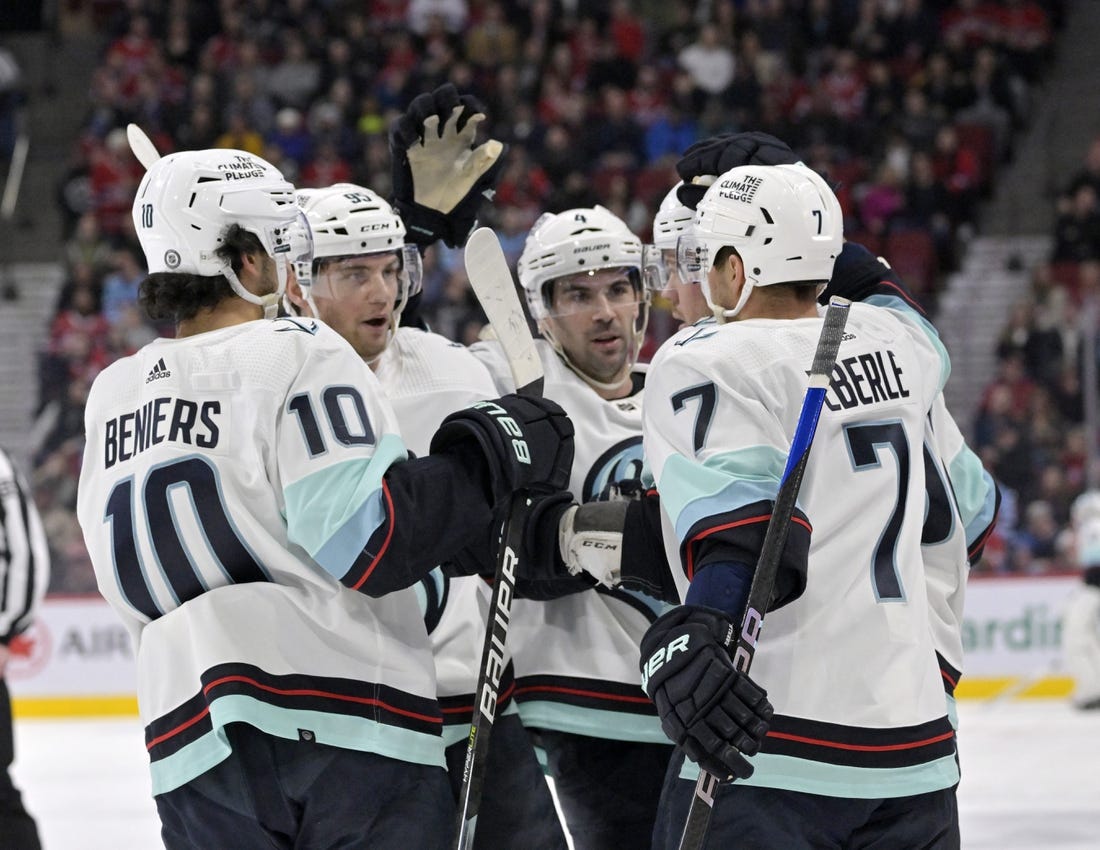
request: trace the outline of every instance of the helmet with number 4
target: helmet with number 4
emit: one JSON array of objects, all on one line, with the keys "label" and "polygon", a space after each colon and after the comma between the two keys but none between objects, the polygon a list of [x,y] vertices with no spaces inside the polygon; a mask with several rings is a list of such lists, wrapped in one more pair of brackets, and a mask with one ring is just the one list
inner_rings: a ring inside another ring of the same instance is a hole
[{"label": "helmet with number 4", "polygon": [[298,190],[298,200],[307,217],[312,233],[314,245],[313,288],[320,286],[316,272],[321,260],[393,252],[402,262],[394,314],[395,322],[410,297],[420,291],[422,279],[421,258],[416,246],[405,244],[406,229],[401,219],[387,202],[370,189],[350,183],[339,183],[326,188]]},{"label": "helmet with number 4", "polygon": [[[843,225],[840,204],[829,186],[813,169],[801,165],[741,166],[724,173],[710,186],[697,208],[691,231],[678,239],[678,270],[683,280],[699,282],[709,305],[719,314],[732,318],[741,310],[753,287],[789,283],[826,284],[832,275],[833,265],[843,246]],[[707,277],[722,247],[733,247],[743,260],[746,280],[739,301],[732,309],[715,306]]]},{"label": "helmet with number 4", "polygon": [[[291,247],[287,232],[300,214],[293,187],[275,167],[261,158],[239,150],[215,149],[174,153],[151,163],[139,186],[131,213],[150,273],[188,273],[203,276],[225,275],[235,293],[245,300],[263,306],[267,315],[273,315],[286,283],[286,273]],[[234,223],[257,237],[266,253],[277,262],[279,293],[257,297],[242,286],[230,263],[216,253],[223,241],[226,229]]]},{"label": "helmet with number 4", "polygon": [[[637,296],[638,313],[634,322],[632,348],[628,365],[633,366],[643,341],[648,320],[650,293],[643,271],[643,250],[641,242],[621,219],[602,206],[566,210],[558,214],[545,213],[536,222],[528,235],[517,266],[517,272],[531,315],[538,323],[541,331],[558,353],[572,367],[572,362],[557,339],[549,322],[553,317],[553,282],[582,273],[611,269],[625,269]],[[589,376],[583,376],[591,383],[597,383]]]}]

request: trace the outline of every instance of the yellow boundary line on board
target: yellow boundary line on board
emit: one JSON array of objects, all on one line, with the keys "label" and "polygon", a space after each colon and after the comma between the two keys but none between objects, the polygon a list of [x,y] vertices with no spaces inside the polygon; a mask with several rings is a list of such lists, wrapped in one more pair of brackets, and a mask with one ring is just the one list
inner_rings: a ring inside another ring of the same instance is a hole
[{"label": "yellow boundary line on board", "polygon": [[[16,719],[31,719],[138,716],[137,696],[129,695],[106,696],[70,696],[13,698],[13,713]],[[1064,699],[1072,694],[1074,683],[1071,677],[1051,675],[1034,678],[1020,677],[964,677],[956,690],[956,698],[960,700],[1031,699]]]}]

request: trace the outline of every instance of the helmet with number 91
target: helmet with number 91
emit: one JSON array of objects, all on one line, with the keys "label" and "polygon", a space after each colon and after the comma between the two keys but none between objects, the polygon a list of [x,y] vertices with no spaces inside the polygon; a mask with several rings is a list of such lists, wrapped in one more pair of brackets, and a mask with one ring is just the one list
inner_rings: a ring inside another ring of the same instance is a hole
[{"label": "helmet with number 91", "polygon": [[[267,316],[273,316],[285,287],[291,248],[288,232],[299,214],[293,187],[275,167],[261,158],[239,150],[213,149],[173,153],[151,163],[138,189],[132,211],[136,230],[150,273],[186,273],[204,276],[224,275],[237,296],[263,307]],[[234,224],[255,235],[265,251],[275,261],[278,277],[278,292],[262,296],[251,293],[241,283],[228,260],[218,255],[227,228]]]},{"label": "helmet with number 91", "polygon": [[[699,203],[690,232],[679,237],[677,249],[678,272],[683,280],[699,282],[709,305],[720,315],[731,318],[739,313],[754,287],[793,283],[819,285],[827,283],[844,242],[841,206],[829,185],[815,172],[802,164],[767,166],[741,166],[724,173],[713,183]],[[731,246],[742,257],[746,281],[738,301],[732,308],[714,303],[707,276],[720,250]]]},{"label": "helmet with number 91", "polygon": [[405,244],[406,229],[401,219],[387,202],[370,189],[350,183],[339,183],[326,188],[299,190],[298,200],[308,219],[314,242],[314,258],[311,292],[303,291],[308,296],[336,298],[338,293],[330,290],[325,276],[317,274],[324,261],[374,254],[394,254],[399,260],[398,286],[393,313],[394,328],[408,299],[420,291],[422,283],[422,265],[417,246]]},{"label": "helmet with number 91", "polygon": [[571,367],[576,368],[555,335],[550,321],[555,318],[553,282],[575,275],[613,269],[625,269],[634,291],[633,303],[638,305],[630,343],[629,366],[633,366],[645,336],[650,300],[650,292],[643,277],[643,245],[623,221],[602,206],[567,210],[556,214],[546,213],[538,219],[528,235],[517,266],[518,275],[530,311],[547,340]]}]

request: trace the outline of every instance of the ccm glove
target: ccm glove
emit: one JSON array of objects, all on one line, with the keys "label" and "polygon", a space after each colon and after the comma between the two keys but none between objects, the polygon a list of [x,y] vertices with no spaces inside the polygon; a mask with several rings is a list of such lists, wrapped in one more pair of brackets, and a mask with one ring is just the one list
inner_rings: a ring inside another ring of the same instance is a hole
[{"label": "ccm glove", "polygon": [[459,95],[453,84],[448,83],[431,92],[417,96],[391,129],[389,139],[395,207],[406,227],[409,240],[423,247],[441,239],[451,248],[461,247],[476,224],[478,209],[483,200],[492,198],[494,187],[504,163],[504,143],[491,139],[475,147],[477,128],[486,117],[484,107],[471,95]]},{"label": "ccm glove", "polygon": [[495,507],[501,507],[516,489],[535,489],[543,492],[564,490],[568,484],[574,456],[573,425],[562,408],[549,398],[511,394],[494,400],[481,402],[445,418],[431,440],[430,453],[453,452],[477,452],[483,456],[488,470],[492,501]]},{"label": "ccm glove", "polygon": [[685,206],[694,209],[716,177],[735,167],[746,165],[767,165],[794,164],[800,160],[787,144],[767,133],[755,131],[723,134],[697,142],[688,148],[675,166],[683,184],[677,192],[677,197]]},{"label": "ccm glove", "polygon": [[750,777],[755,769],[744,756],[757,754],[764,740],[773,711],[764,691],[747,676],[734,668],[728,652],[736,634],[736,626],[721,612],[706,607],[685,605],[675,608],[658,618],[649,628],[641,643],[642,686],[655,704],[666,735],[703,769],[721,779]]}]

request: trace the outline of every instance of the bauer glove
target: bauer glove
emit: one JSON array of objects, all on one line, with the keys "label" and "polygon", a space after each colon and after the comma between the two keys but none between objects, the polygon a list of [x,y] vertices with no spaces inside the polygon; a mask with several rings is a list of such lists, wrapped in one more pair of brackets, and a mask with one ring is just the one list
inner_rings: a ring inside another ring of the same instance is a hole
[{"label": "bauer glove", "polygon": [[418,95],[391,129],[389,138],[395,206],[406,227],[409,240],[423,247],[441,239],[452,248],[461,247],[476,224],[478,208],[484,199],[491,199],[495,184],[503,165],[504,143],[491,139],[475,147],[477,128],[486,117],[483,106],[471,95],[459,95],[453,84],[445,84],[432,92]]},{"label": "bauer glove", "polygon": [[574,456],[573,425],[562,408],[550,399],[510,394],[494,400],[484,401],[454,413],[445,418],[431,440],[431,454],[454,451],[480,453],[486,463],[493,504],[498,508],[504,505],[513,492],[520,489],[534,489],[542,493],[563,490],[568,484]]},{"label": "bauer glove", "polygon": [[666,612],[650,626],[641,643],[642,686],[655,705],[665,734],[702,768],[721,780],[749,778],[755,769],[744,756],[757,754],[764,740],[773,711],[764,691],[746,675],[736,670],[728,652],[737,630],[723,612],[701,606],[683,605]]}]

